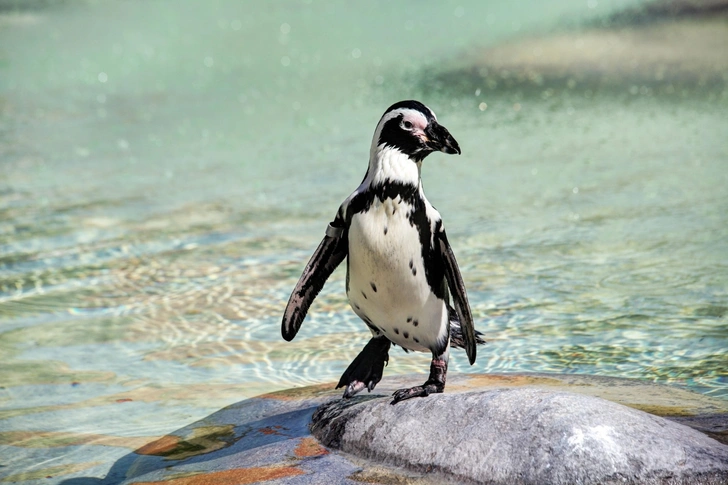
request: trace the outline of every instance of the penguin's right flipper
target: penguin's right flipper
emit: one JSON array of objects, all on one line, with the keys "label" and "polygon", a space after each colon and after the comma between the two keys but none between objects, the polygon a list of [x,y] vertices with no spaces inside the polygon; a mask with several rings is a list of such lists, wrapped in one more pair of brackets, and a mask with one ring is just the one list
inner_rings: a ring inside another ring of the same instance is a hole
[{"label": "penguin's right flipper", "polygon": [[383,370],[389,359],[388,352],[392,343],[387,338],[382,336],[372,338],[345,371],[336,387],[337,389],[341,387],[346,386],[343,397],[349,398],[366,388],[371,392],[383,376]]},{"label": "penguin's right flipper", "polygon": [[308,263],[290,297],[283,316],[281,330],[282,335],[285,340],[290,341],[296,336],[311,304],[322,288],[328,278],[336,268],[345,258],[348,252],[348,235],[346,229],[333,225],[340,221],[336,221],[330,225],[326,235],[321,242]]}]

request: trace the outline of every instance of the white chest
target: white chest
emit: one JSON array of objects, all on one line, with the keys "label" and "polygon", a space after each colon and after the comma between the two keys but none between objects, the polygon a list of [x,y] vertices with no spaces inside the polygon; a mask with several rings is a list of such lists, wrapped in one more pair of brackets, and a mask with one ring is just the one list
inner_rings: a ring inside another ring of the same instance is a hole
[{"label": "white chest", "polygon": [[398,197],[381,201],[376,197],[368,211],[356,214],[352,218],[349,230],[349,288],[348,295],[351,306],[360,317],[378,329],[393,342],[408,349],[425,351],[432,348],[449,324],[445,304],[432,293],[425,276],[419,232],[407,216],[413,208]]}]

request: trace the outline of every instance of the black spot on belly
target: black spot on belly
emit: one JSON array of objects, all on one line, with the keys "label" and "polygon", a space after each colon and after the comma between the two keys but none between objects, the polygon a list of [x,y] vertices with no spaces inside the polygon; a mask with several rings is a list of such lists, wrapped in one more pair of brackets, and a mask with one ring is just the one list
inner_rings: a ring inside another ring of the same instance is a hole
[{"label": "black spot on belly", "polygon": [[413,337],[414,342],[419,343],[419,339],[415,337]]},{"label": "black spot on belly", "polygon": [[409,264],[409,268],[412,269],[413,267],[413,259],[410,259]]},{"label": "black spot on belly", "polygon": [[362,291],[361,292],[362,294],[365,299],[368,299],[366,294]]},{"label": "black spot on belly", "polygon": [[399,335],[397,334],[399,334],[399,329],[395,327],[394,330],[395,334]]},{"label": "black spot on belly", "polygon": [[385,236],[388,232],[388,228],[386,225],[384,228],[384,234]]},{"label": "black spot on belly", "polygon": [[370,285],[373,291],[376,292],[377,292],[377,288],[374,282],[370,282]]},{"label": "black spot on belly", "polygon": [[411,323],[413,323],[413,326],[417,327],[419,323],[418,320],[415,320]]},{"label": "black spot on belly", "polygon": [[413,322],[412,321],[412,317],[408,317],[407,319],[407,323]]},{"label": "black spot on belly", "polygon": [[354,305],[355,309],[360,310],[359,304],[358,306],[355,302]]},{"label": "black spot on belly", "polygon": [[406,331],[404,331],[403,334],[404,338],[409,338],[409,333]]},{"label": "black spot on belly", "polygon": [[416,268],[413,268],[412,271],[412,275],[415,276],[416,276],[417,272]]}]

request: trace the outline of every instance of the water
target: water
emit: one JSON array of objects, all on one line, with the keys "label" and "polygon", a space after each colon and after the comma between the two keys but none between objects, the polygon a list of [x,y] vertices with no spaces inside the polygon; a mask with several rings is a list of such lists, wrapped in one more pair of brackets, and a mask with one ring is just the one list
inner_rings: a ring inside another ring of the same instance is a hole
[{"label": "water", "polygon": [[[362,179],[372,131],[383,110],[394,101],[417,96],[431,106],[461,144],[463,156],[432,155],[422,173],[429,198],[442,214],[467,284],[477,326],[488,340],[473,368],[459,351],[454,354],[450,372],[546,371],[630,377],[684,386],[720,398],[728,398],[728,195],[726,95],[719,89],[693,89],[668,97],[634,85],[627,79],[615,89],[561,90],[553,96],[430,82],[481,48],[552,32],[576,32],[636,2],[469,2],[327,3],[291,1],[267,5],[229,1],[210,2],[133,1],[43,3],[18,11],[0,2],[0,386],[0,478],[57,483],[71,476],[104,476],[113,462],[133,449],[241,399],[278,389],[337,380],[369,334],[349,309],[343,294],[343,270],[336,271],[292,344],[279,338],[280,315],[304,264],[339,205]],[[426,372],[429,356],[393,351],[387,373]]]}]

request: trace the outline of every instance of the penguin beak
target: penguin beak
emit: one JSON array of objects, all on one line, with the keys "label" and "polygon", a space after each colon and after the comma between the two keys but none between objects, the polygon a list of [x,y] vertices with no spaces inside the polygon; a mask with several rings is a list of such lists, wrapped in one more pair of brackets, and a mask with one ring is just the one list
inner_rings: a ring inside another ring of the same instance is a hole
[{"label": "penguin beak", "polygon": [[434,151],[440,151],[449,154],[461,154],[461,151],[457,142],[452,136],[446,128],[435,121],[432,121],[425,130],[425,134],[428,140],[425,143],[428,148]]}]

